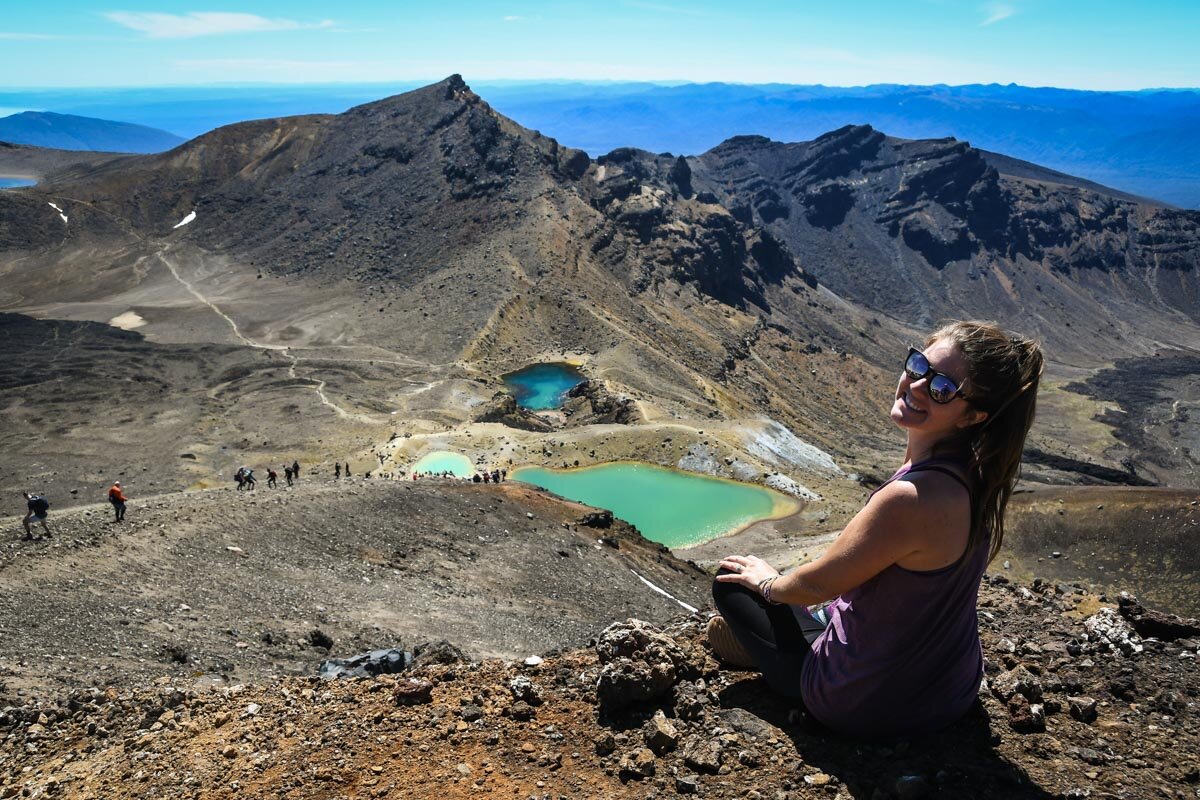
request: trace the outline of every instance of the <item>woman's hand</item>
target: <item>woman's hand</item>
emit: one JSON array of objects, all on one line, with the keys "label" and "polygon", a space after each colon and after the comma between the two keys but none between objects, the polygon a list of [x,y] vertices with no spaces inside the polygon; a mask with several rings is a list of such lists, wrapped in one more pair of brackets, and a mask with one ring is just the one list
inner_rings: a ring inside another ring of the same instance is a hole
[{"label": "woman's hand", "polygon": [[718,575],[715,579],[720,582],[735,583],[742,585],[755,592],[759,591],[758,587],[759,583],[766,579],[778,576],[779,572],[762,559],[752,555],[748,556],[731,555],[721,560],[719,566],[725,569],[730,570],[732,574]]}]

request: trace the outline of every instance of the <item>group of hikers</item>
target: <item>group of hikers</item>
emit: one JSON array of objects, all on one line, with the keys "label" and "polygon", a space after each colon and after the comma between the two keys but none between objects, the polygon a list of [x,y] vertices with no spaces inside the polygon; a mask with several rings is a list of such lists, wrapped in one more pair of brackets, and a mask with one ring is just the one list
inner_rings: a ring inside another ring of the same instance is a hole
[{"label": "group of hikers", "polygon": [[[25,531],[23,539],[30,540],[34,539],[32,525],[39,522],[43,531],[43,538],[53,537],[47,522],[50,504],[44,495],[32,494],[26,491],[22,493],[27,505],[27,512],[22,522]],[[114,522],[120,522],[124,521],[129,498],[124,495],[119,479],[108,489],[107,498],[114,510]]]},{"label": "group of hikers", "polygon": [[[481,473],[476,473],[469,479],[474,483],[497,484],[507,479],[507,469],[494,469],[490,471],[485,470]],[[412,480],[415,481],[422,477],[458,478],[456,474],[448,470],[440,472],[427,471],[422,473],[412,472]]]},{"label": "group of hikers", "polygon": [[[256,487],[257,481],[252,468],[244,466],[235,471],[234,478],[238,491],[252,490]],[[298,462],[294,460],[292,464],[283,466],[286,483],[289,487],[294,485],[294,481],[298,480],[300,469]],[[272,489],[277,487],[278,474],[274,469],[269,467],[267,471],[267,486]]]}]

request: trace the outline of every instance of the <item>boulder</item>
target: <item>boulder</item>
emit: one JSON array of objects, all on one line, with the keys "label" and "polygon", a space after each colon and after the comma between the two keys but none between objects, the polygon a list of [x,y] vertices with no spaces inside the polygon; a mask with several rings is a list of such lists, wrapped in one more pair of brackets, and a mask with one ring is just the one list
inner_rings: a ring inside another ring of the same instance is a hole
[{"label": "boulder", "polygon": [[526,676],[521,675],[514,678],[510,681],[509,687],[515,701],[523,701],[532,706],[537,706],[542,704],[543,700],[541,689]]},{"label": "boulder", "polygon": [[1068,697],[1069,713],[1072,718],[1085,723],[1091,723],[1097,719],[1097,701],[1092,697]]},{"label": "boulder", "polygon": [[433,685],[430,681],[416,678],[407,678],[398,682],[393,690],[393,698],[398,705],[419,705],[431,702]]},{"label": "boulder", "polygon": [[1018,666],[989,680],[989,685],[994,695],[1006,703],[1010,701],[1014,695],[1020,695],[1030,702],[1036,702],[1041,700],[1043,695],[1043,687],[1040,680],[1022,665]]},{"label": "boulder", "polygon": [[625,754],[621,759],[619,767],[619,777],[622,781],[639,780],[655,776],[656,764],[655,755],[648,748],[641,748],[630,753]]},{"label": "boulder", "polygon": [[602,666],[597,686],[597,695],[602,711],[609,712],[643,704],[667,694],[679,680],[698,677],[703,661],[693,653],[687,652],[673,639],[647,623],[637,619],[629,619],[624,622],[614,624],[601,633],[595,648]]},{"label": "boulder", "polygon": [[466,658],[459,648],[445,640],[440,640],[433,642],[425,642],[414,647],[411,667],[421,667],[434,664],[449,665],[465,662]]},{"label": "boulder", "polygon": [[1157,638],[1163,641],[1171,641],[1200,635],[1200,621],[1175,615],[1148,609],[1134,597],[1123,592],[1118,599],[1118,611],[1121,617],[1128,621],[1139,636]]},{"label": "boulder", "polygon": [[614,517],[611,511],[605,510],[587,513],[579,519],[579,524],[588,527],[594,528],[607,529],[611,527],[613,523]]},{"label": "boulder", "polygon": [[1035,703],[1031,704],[1025,697],[1019,694],[1014,694],[1007,703],[1007,709],[1009,713],[1009,724],[1012,729],[1020,733],[1045,732],[1045,715],[1043,705]]},{"label": "boulder", "polygon": [[1089,640],[1103,649],[1115,651],[1127,656],[1141,653],[1144,649],[1139,636],[1121,616],[1113,608],[1103,608],[1095,614],[1083,621]]},{"label": "boulder", "polygon": [[680,736],[678,730],[665,716],[660,709],[643,727],[642,731],[645,744],[657,755],[662,755],[675,749],[678,744]]},{"label": "boulder", "polygon": [[402,649],[392,648],[371,651],[357,655],[347,659],[330,659],[322,662],[319,668],[319,675],[325,679],[343,679],[361,677],[372,677],[384,674],[391,674],[404,671],[412,661],[412,655]]},{"label": "boulder", "polygon": [[712,739],[698,735],[692,735],[683,741],[681,751],[685,765],[699,772],[711,774],[715,774],[719,771],[723,761],[723,745],[719,739]]}]

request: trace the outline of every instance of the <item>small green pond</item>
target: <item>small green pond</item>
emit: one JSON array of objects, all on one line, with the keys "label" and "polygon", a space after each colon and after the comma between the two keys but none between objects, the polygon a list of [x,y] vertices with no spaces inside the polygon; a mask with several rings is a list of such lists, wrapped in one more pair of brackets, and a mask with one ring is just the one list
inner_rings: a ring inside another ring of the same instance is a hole
[{"label": "small green pond", "polygon": [[410,471],[420,474],[430,472],[438,475],[447,472],[462,478],[469,478],[474,475],[476,471],[470,460],[462,454],[448,451],[435,451],[425,455],[413,465]]},{"label": "small green pond", "polygon": [[569,390],[587,379],[574,365],[563,363],[544,363],[530,366],[502,376],[502,380],[512,391],[516,402],[522,407],[533,410],[546,410],[559,408],[563,403]]},{"label": "small green pond", "polygon": [[750,484],[714,478],[633,462],[619,462],[578,469],[562,470],[522,466],[511,473],[512,479],[539,486],[565,498],[612,511],[614,515],[635,525],[646,538],[673,548],[697,544],[732,532],[756,521],[786,516],[798,510],[799,504],[779,492]]}]

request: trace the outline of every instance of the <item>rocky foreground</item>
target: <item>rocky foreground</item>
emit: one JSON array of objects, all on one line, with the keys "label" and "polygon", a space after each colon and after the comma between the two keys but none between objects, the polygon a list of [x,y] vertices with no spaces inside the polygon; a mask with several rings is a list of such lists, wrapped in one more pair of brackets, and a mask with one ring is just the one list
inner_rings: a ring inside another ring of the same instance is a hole
[{"label": "rocky foreground", "polygon": [[824,731],[793,704],[770,693],[755,674],[722,669],[708,650],[701,613],[658,627],[634,619],[609,626],[590,647],[517,660],[461,661],[452,647],[430,648],[405,672],[345,681],[298,678],[198,691],[165,677],[142,689],[82,689],[5,708],[0,715],[0,797],[102,798],[191,797],[375,798],[497,796],[527,798],[667,797],[830,798],[1005,797],[1183,798],[1200,796],[1197,645],[1198,623],[1150,611],[1126,596],[1116,606],[1070,585],[1017,585],[997,574],[984,580],[980,619],[988,672],[980,701],[968,716],[941,735],[862,745]]}]

